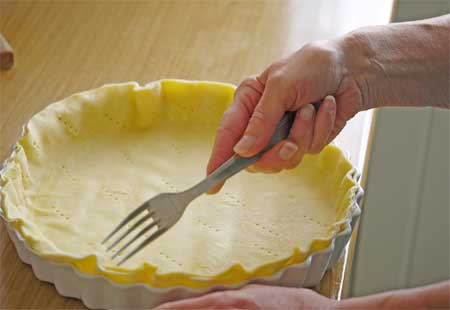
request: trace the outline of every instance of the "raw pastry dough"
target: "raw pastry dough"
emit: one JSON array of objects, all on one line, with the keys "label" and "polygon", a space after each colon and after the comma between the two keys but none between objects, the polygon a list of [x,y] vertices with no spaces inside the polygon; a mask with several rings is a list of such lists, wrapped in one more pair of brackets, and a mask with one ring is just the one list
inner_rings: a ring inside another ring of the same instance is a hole
[{"label": "raw pastry dough", "polygon": [[135,83],[116,84],[74,95],[48,107],[33,117],[26,127],[25,133],[16,146],[16,153],[8,160],[2,173],[1,206],[4,214],[38,254],[60,262],[72,263],[83,272],[104,275],[120,283],[144,282],[156,287],[180,285],[199,287],[220,283],[238,283],[255,276],[270,275],[287,265],[302,261],[311,253],[327,246],[331,238],[346,225],[354,182],[345,175],[353,168],[336,147],[328,147],[319,155],[306,157],[299,168],[273,175],[241,173],[232,178],[218,195],[200,197],[190,205],[180,221],[171,229],[120,268],[115,267],[100,242],[131,210],[156,193],[186,189],[204,177],[206,164],[221,116],[232,100],[234,89],[232,85],[218,83],[163,80],[141,87]]}]

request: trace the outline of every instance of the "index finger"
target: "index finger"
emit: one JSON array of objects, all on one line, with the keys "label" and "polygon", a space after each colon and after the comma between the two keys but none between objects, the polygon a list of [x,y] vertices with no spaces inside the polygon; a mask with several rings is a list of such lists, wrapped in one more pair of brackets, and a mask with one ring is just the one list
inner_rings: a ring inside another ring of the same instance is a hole
[{"label": "index finger", "polygon": [[[255,77],[250,77],[243,81],[236,90],[233,103],[225,113],[217,132],[216,138],[211,156],[207,166],[207,174],[210,174],[227,160],[234,154],[233,147],[238,142],[245,130],[252,114],[263,93],[264,85],[258,81]],[[216,193],[220,188],[221,186],[209,192],[211,193]]]}]

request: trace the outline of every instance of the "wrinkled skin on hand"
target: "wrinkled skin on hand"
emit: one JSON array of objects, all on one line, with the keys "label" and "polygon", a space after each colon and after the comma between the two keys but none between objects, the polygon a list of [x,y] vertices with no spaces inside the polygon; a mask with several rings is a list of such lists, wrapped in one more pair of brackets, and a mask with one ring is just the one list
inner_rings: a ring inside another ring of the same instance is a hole
[{"label": "wrinkled skin on hand", "polygon": [[218,309],[225,310],[232,309],[236,310],[241,309],[252,310],[275,309],[287,309],[291,310],[312,309],[334,309],[335,301],[322,296],[311,290],[261,285],[248,285],[239,290],[221,291],[212,293],[196,298],[182,300],[168,303],[160,306],[156,309],[165,309],[178,310],[189,309],[194,310],[205,309],[209,309],[213,310]]},{"label": "wrinkled skin on hand", "polygon": [[[348,72],[344,55],[337,40],[309,44],[290,56],[269,66],[261,75],[245,79],[237,88],[233,103],[225,113],[218,130],[214,147],[207,169],[208,175],[236,152],[245,157],[254,155],[265,147],[273,134],[278,123],[286,111],[297,111],[295,120],[287,139],[280,142],[269,151],[256,163],[247,170],[254,172],[258,171],[271,173],[296,167],[306,153],[318,153],[335,138],[350,118],[363,109],[363,96],[357,83]],[[220,186],[210,192],[218,192]]]}]

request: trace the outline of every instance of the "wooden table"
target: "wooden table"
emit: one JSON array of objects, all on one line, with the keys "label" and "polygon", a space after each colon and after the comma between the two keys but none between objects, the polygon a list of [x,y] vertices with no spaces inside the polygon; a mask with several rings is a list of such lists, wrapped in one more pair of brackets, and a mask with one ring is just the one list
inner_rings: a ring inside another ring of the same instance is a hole
[{"label": "wooden table", "polygon": [[[393,0],[363,1],[359,0],[257,1],[61,1],[0,1],[0,31],[15,49],[16,65],[11,71],[1,72],[0,83],[0,159],[4,160],[18,136],[21,126],[35,113],[50,103],[74,93],[108,83],[134,80],[143,83],[163,78],[204,79],[237,83],[248,75],[261,72],[267,65],[297,49],[309,41],[330,38],[367,24],[383,24],[389,21]],[[30,267],[20,262],[3,226],[0,222],[0,308],[83,308],[81,302],[75,299],[60,297],[52,285],[41,282],[35,278]],[[339,145],[348,150],[354,164],[363,171],[370,129],[371,113],[364,113],[354,119],[337,140]],[[341,298],[344,279],[348,276],[348,251],[345,251],[340,263],[326,276],[317,290],[333,298]]]}]

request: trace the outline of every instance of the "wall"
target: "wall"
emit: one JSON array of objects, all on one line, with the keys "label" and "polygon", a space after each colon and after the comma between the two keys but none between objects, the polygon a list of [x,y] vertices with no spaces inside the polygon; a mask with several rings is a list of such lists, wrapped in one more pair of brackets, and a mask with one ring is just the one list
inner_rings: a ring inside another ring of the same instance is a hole
[{"label": "wall", "polygon": [[[366,195],[352,274],[350,295],[357,296],[398,288],[418,286],[450,278],[449,265],[450,234],[449,229],[449,195],[450,187],[449,174],[449,111],[428,108],[414,109],[392,108],[379,111],[373,141],[372,153],[366,189]],[[449,12],[449,1],[435,0],[399,0],[395,17],[396,21],[412,20],[445,14]]]}]

